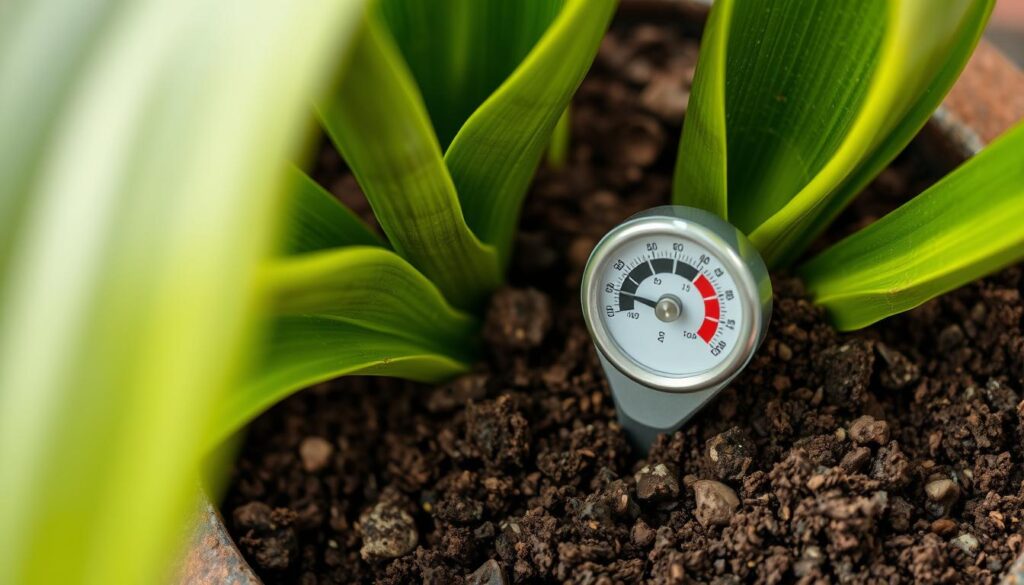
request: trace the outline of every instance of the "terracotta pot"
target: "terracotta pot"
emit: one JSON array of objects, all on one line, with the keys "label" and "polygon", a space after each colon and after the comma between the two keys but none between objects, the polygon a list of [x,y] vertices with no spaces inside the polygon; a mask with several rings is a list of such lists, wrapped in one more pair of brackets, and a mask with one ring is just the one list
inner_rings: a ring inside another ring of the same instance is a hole
[{"label": "terracotta pot", "polygon": [[[1024,74],[994,47],[982,40],[959,80],[922,132],[924,146],[937,168],[945,170],[956,166],[1024,117]],[[193,530],[194,535],[181,566],[179,581],[180,585],[258,585],[262,583],[242,557],[217,510],[208,500],[204,499]],[[622,0],[619,15],[629,19],[676,18],[699,21],[706,17],[709,3],[692,0]],[[1003,585],[1024,585],[1024,550],[1003,580]]]}]

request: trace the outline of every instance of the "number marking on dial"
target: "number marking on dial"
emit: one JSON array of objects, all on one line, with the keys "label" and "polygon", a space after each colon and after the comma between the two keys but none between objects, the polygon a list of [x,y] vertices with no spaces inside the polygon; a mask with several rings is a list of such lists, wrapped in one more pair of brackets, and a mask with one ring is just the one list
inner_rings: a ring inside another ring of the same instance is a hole
[{"label": "number marking on dial", "polygon": [[634,310],[636,302],[646,303],[647,299],[638,298],[635,294],[642,281],[652,276],[659,274],[674,274],[692,282],[702,297],[704,309],[704,319],[696,335],[710,345],[716,334],[721,314],[719,295],[708,276],[689,263],[673,258],[652,258],[631,262],[632,267],[618,287],[618,307],[620,312]]}]

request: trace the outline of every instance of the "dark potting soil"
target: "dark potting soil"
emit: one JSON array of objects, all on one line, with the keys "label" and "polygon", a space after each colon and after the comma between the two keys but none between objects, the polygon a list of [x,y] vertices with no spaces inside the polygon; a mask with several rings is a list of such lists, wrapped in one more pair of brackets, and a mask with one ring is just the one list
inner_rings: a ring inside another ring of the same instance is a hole
[{"label": "dark potting soil", "polygon": [[[436,388],[391,379],[349,378],[317,386],[286,401],[253,423],[224,505],[225,518],[246,558],[267,583],[560,583],[994,582],[1022,549],[1024,413],[1024,309],[1021,268],[1009,269],[861,332],[837,334],[792,277],[775,278],[775,310],[768,337],[745,373],[682,431],[660,438],[646,459],[630,452],[577,306],[580,272],[593,245],[609,228],[639,210],[668,202],[676,145],[697,49],[692,30],[620,22],[609,35],[573,106],[573,147],[567,169],[542,169],[524,210],[509,288],[496,294],[487,313],[482,357],[476,372]],[[925,187],[936,176],[911,146],[822,239],[830,241],[863,225]],[[326,148],[315,173],[350,205],[368,211],[336,154]]]}]

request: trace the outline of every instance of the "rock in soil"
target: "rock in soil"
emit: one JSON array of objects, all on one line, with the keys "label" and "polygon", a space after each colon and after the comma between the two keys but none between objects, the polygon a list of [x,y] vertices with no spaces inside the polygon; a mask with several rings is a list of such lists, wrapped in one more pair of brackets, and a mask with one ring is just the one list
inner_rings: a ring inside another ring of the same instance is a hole
[{"label": "rock in soil", "polygon": [[888,423],[884,421],[879,421],[868,415],[865,415],[858,418],[851,423],[849,429],[849,436],[856,443],[860,445],[870,445],[881,446],[889,443],[890,432]]},{"label": "rock in soil", "polygon": [[[744,372],[682,430],[659,439],[645,458],[632,451],[619,426],[603,374],[581,318],[578,288],[586,256],[606,231],[638,211],[669,202],[679,131],[680,97],[690,86],[699,32],[676,18],[656,23],[614,25],[573,103],[571,152],[562,171],[541,166],[524,207],[510,269],[510,287],[495,298],[488,312],[481,360],[467,377],[434,387],[384,378],[349,377],[298,393],[253,422],[223,507],[242,553],[267,584],[424,583],[460,585],[503,574],[509,583],[615,584],[620,583],[998,583],[1024,545],[1024,311],[1022,270],[1013,267],[858,332],[839,334],[794,278],[774,274],[774,313],[766,339]],[[920,146],[911,144],[813,246],[819,250],[901,204],[936,180]],[[312,174],[372,222],[370,210],[338,154],[325,145]],[[309,458],[301,446],[311,436],[329,440],[334,453]],[[942,478],[953,481],[960,493],[947,511],[948,485],[933,487],[940,500],[929,500],[927,485]],[[386,502],[372,522],[359,520]]]},{"label": "rock in soil", "polygon": [[939,477],[928,481],[925,485],[924,489],[928,502],[925,507],[932,515],[938,517],[947,516],[957,501],[960,496],[960,490],[956,483],[951,479],[943,477]]},{"label": "rock in soil", "polygon": [[389,503],[381,502],[369,509],[360,517],[359,528],[363,543],[359,553],[365,561],[379,561],[398,558],[411,552],[418,543],[418,533],[413,518],[405,511]]},{"label": "rock in soil", "polygon": [[732,427],[727,431],[717,434],[707,442],[706,453],[710,470],[716,478],[724,480],[738,480],[743,478],[752,462],[756,447],[753,442],[744,431],[737,427]]},{"label": "rock in soil", "polygon": [[490,559],[474,572],[467,577],[466,581],[466,585],[508,585],[508,581],[500,564],[495,559]]},{"label": "rock in soil", "polygon": [[695,514],[698,521],[704,526],[727,525],[739,505],[739,501],[733,489],[723,483],[712,480],[698,480],[693,485],[695,500]]},{"label": "rock in soil", "polygon": [[968,533],[959,535],[950,542],[965,553],[973,557],[978,551],[980,544],[977,538]]},{"label": "rock in soil", "polygon": [[672,468],[662,463],[647,465],[640,469],[635,476],[637,496],[640,500],[662,501],[675,499],[679,494],[679,483]]},{"label": "rock in soil", "polygon": [[302,441],[299,447],[299,452],[304,470],[308,473],[315,473],[325,468],[328,464],[333,452],[333,447],[330,442],[320,437],[310,437]]}]

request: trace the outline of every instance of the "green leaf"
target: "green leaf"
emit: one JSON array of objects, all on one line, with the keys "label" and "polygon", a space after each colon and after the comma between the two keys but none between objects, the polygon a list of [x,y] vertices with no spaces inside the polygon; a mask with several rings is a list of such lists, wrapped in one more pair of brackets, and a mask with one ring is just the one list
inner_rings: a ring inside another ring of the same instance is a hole
[{"label": "green leaf", "polygon": [[[870,0],[858,3],[822,1],[786,0],[771,2],[734,2],[717,5],[703,44],[710,44],[709,62],[705,64],[703,47],[693,94],[697,109],[687,112],[676,180],[676,197],[721,206],[723,188],[728,190],[728,219],[747,233],[787,203],[828,161],[847,132],[867,87],[865,82],[877,56],[877,49],[882,35],[886,0]],[[707,167],[709,177],[701,177]]]},{"label": "green leaf", "polygon": [[741,2],[716,4],[705,42],[693,93],[694,104],[685,123],[674,189],[675,202],[720,209],[726,191],[729,220],[748,233],[769,264],[778,265],[791,260],[877,172],[895,156],[926,121],[965,64],[991,9],[992,0],[958,0],[939,10],[925,0],[871,0],[860,3],[784,0],[776,2]]},{"label": "green leaf", "polygon": [[475,319],[451,307],[433,283],[393,252],[377,247],[353,246],[278,260],[267,269],[266,286],[272,293],[271,311],[276,314],[307,315],[326,315],[406,338],[431,348],[468,359],[474,334],[478,325]]},{"label": "green leaf", "polygon": [[931,298],[976,279],[996,269],[1024,258],[1024,123],[986,148],[947,177],[893,212],[823,252],[801,268],[800,272],[817,302],[825,306],[840,329],[856,329],[916,306]]},{"label": "green leaf", "polygon": [[589,68],[615,9],[616,0],[568,0],[554,22],[508,79],[474,112],[459,131],[444,156],[461,200],[466,221],[481,240],[495,247],[504,266],[508,260],[523,198],[556,124]]},{"label": "green leaf", "polygon": [[382,0],[379,5],[384,22],[399,47],[423,98],[441,145],[447,146],[471,114],[502,84],[534,46],[562,8],[564,0],[532,0],[526,1],[488,0]]},{"label": "green leaf", "polygon": [[[64,0],[7,0],[0,9],[0,109],[4,124],[0,137],[0,195],[5,259],[0,265],[0,573],[0,584],[90,583],[113,585],[164,582],[193,505],[213,414],[245,358],[258,302],[258,266],[270,254],[282,204],[284,162],[298,155],[307,132],[310,100],[330,74],[355,25],[361,3],[317,0],[297,4],[263,0],[209,3],[202,0],[68,3]],[[5,165],[12,156],[19,161],[17,170]],[[20,200],[8,208],[8,194]]]},{"label": "green leaf", "polygon": [[219,420],[219,440],[231,434],[269,406],[301,388],[342,375],[355,373],[389,375],[424,381],[436,381],[467,370],[473,358],[474,341],[478,323],[472,318],[450,307],[433,284],[395,253],[378,247],[350,247],[281,259],[268,268],[264,282],[273,293],[272,310],[279,315],[263,355],[256,363],[246,383],[232,397]]},{"label": "green leaf", "polygon": [[290,215],[285,228],[285,251],[289,254],[297,254],[352,245],[385,246],[384,242],[350,210],[316,182],[298,168],[292,167],[289,171],[289,179],[292,183],[287,209]]},{"label": "green leaf", "polygon": [[[799,220],[798,229],[790,230],[782,236],[778,264],[790,264],[818,236],[831,224],[843,209],[880,173],[913,138],[940,104],[961,73],[978,42],[992,8],[993,2],[975,2],[966,12],[960,28],[951,42],[946,59],[936,65],[934,79],[922,88],[904,116],[868,157],[864,159],[841,185],[806,219]],[[898,74],[888,76],[896,92],[900,87],[900,78]],[[901,21],[912,29],[906,33],[908,37],[915,30],[913,17]]]},{"label": "green leaf", "polygon": [[69,3],[12,1],[0,4],[0,48],[4,57],[0,61],[0,126],[3,130],[0,137],[0,274],[4,274],[31,203],[32,187],[41,157],[46,151],[47,143],[59,129],[57,117],[46,114],[58,110],[76,82],[76,73],[94,52],[100,38],[95,31],[109,21],[121,3],[114,0]]},{"label": "green leaf", "polygon": [[336,319],[314,316],[284,316],[275,321],[257,370],[230,397],[218,419],[219,429],[210,444],[215,445],[229,437],[262,412],[298,390],[338,377],[348,375],[383,375],[424,382],[438,382],[469,370],[467,364],[443,355],[408,340]]},{"label": "green leaf", "polygon": [[762,252],[767,262],[774,265],[792,260],[806,242],[840,211],[864,185],[896,155],[926,122],[965,65],[987,22],[994,0],[953,0],[939,10],[928,0],[903,0],[886,4],[888,15],[886,31],[869,87],[855,119],[846,132],[843,141],[826,165],[783,208],[767,219],[750,234],[751,240]]},{"label": "green leaf", "polygon": [[694,76],[692,93],[689,101],[679,148],[673,182],[673,203],[706,210],[728,220],[726,124],[725,98],[726,80],[726,49],[735,0],[718,0],[710,12],[701,43],[700,57]]},{"label": "green leaf", "polygon": [[466,224],[459,206],[459,201],[422,101],[394,43],[375,14],[371,10],[359,33],[340,89],[330,103],[320,106],[321,119],[329,135],[348,163],[367,197],[381,226],[396,250],[439,287],[451,302],[460,307],[476,307],[501,281],[497,255],[492,247],[481,243]]}]

